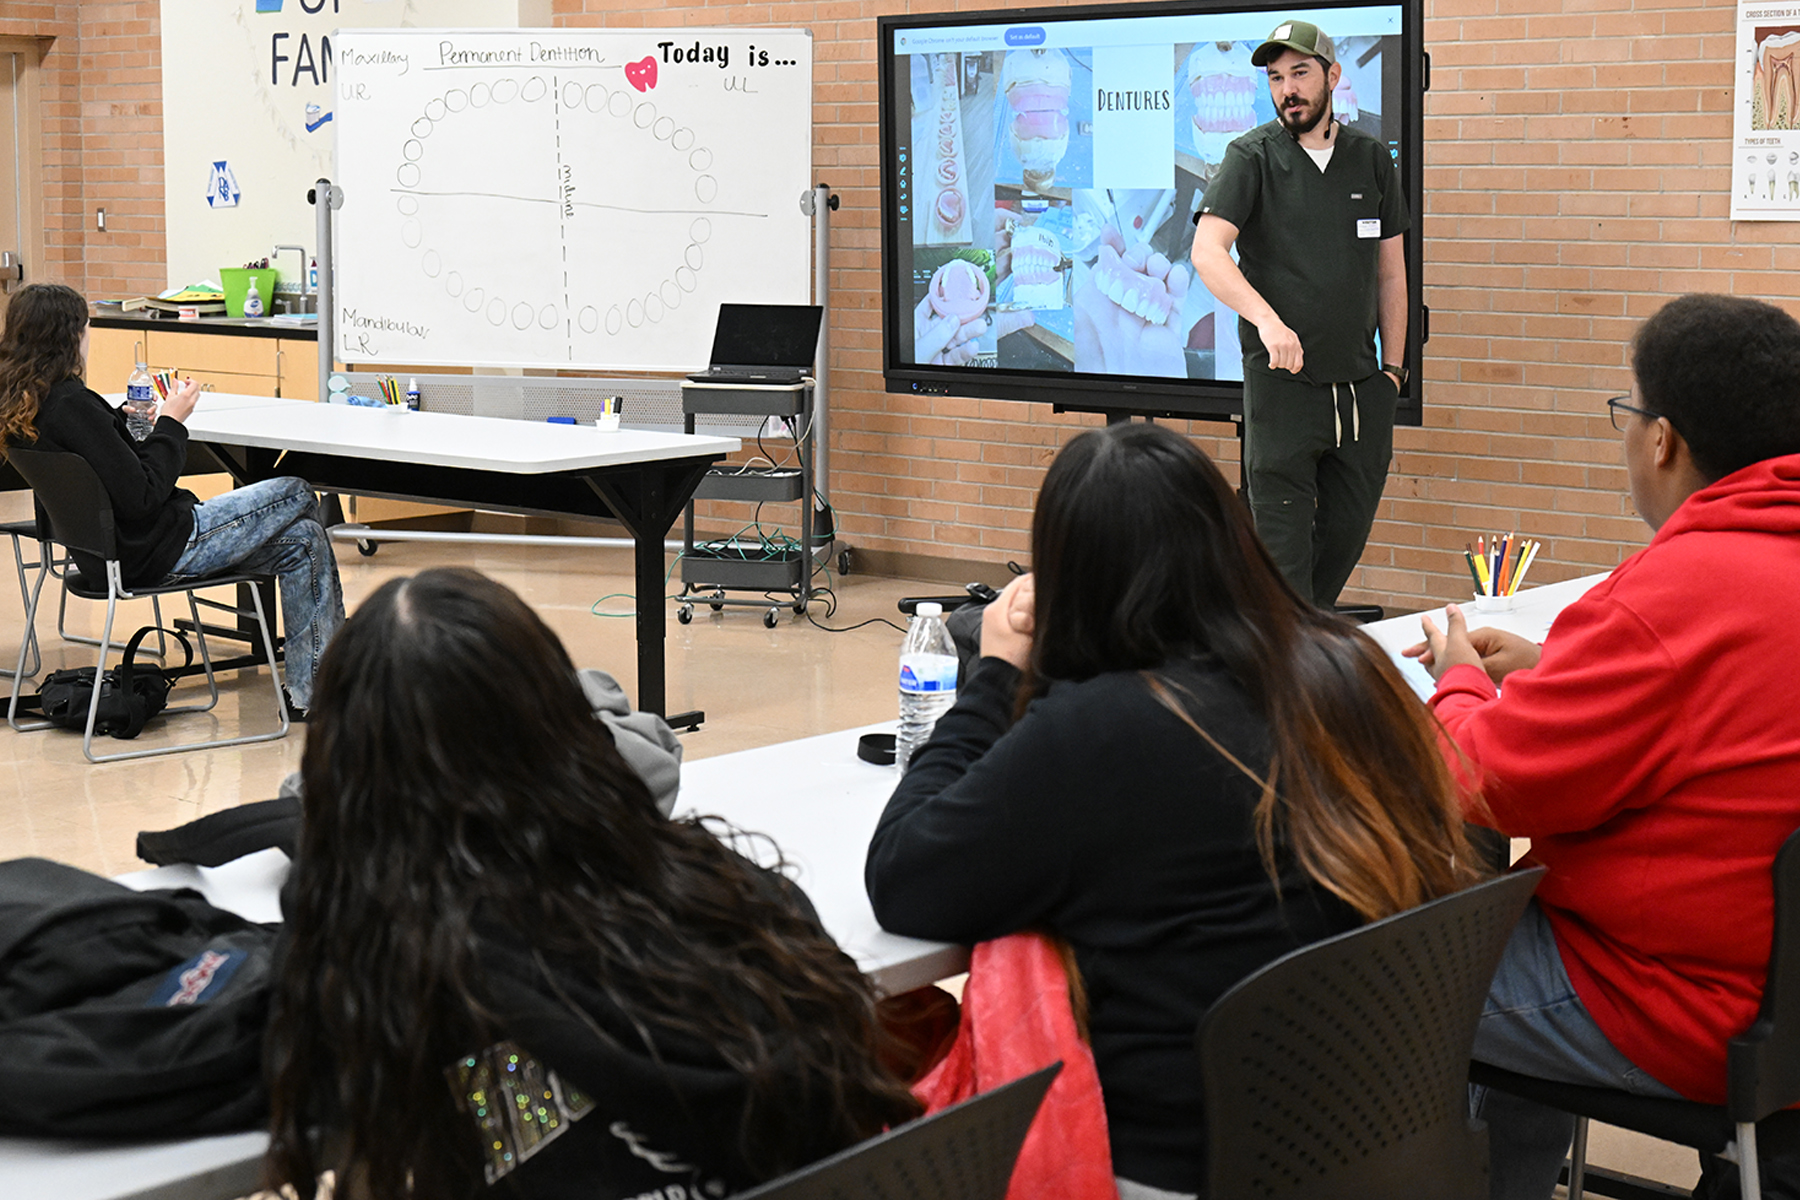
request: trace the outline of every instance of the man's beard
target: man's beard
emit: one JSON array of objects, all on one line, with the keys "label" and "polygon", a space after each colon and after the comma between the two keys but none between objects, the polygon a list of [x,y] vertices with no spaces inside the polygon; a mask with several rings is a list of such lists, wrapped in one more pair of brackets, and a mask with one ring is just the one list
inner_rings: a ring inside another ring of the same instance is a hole
[{"label": "man's beard", "polygon": [[[1282,124],[1292,136],[1297,138],[1311,131],[1330,116],[1329,93],[1314,107],[1308,104],[1283,108],[1278,116]],[[1302,115],[1310,109],[1310,115]]]}]

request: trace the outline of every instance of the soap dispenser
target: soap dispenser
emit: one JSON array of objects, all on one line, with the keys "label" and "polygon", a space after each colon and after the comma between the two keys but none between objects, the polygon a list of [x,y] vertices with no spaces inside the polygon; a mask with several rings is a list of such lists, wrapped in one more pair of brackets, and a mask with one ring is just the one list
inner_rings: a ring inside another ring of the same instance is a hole
[{"label": "soap dispenser", "polygon": [[255,280],[253,276],[249,282],[248,290],[245,297],[243,310],[245,318],[261,318],[264,314],[264,304],[257,288]]}]

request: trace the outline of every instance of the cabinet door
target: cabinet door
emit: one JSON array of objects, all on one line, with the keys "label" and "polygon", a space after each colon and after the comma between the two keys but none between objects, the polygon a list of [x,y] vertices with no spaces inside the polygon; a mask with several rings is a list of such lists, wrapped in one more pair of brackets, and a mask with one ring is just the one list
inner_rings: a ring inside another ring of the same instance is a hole
[{"label": "cabinet door", "polygon": [[200,370],[183,370],[180,375],[184,378],[192,378],[201,384],[204,390],[230,394],[265,397],[277,397],[277,379],[271,376],[235,374],[220,371]]},{"label": "cabinet door", "polygon": [[103,395],[123,395],[128,378],[142,350],[145,333],[137,330],[90,327],[88,356],[85,371],[85,380],[91,389]]},{"label": "cabinet door", "polygon": [[283,340],[278,341],[279,395],[284,398],[318,401],[318,349],[316,341]]},{"label": "cabinet door", "polygon": [[278,339],[272,338],[180,331],[152,330],[145,333],[152,366],[162,369],[173,369],[184,375],[202,372],[223,372],[228,374],[268,376],[272,381],[277,375]]}]

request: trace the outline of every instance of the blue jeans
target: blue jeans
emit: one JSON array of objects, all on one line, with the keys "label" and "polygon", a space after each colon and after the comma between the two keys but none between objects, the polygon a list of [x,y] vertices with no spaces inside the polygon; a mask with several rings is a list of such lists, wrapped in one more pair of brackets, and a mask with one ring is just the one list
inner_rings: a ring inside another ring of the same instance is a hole
[{"label": "blue jeans", "polygon": [[[1572,987],[1548,921],[1534,900],[1512,933],[1495,976],[1476,1034],[1474,1058],[1492,1065],[1546,1079],[1611,1088],[1647,1096],[1679,1098],[1679,1094],[1648,1075],[1613,1046],[1595,1024]],[[1471,1114],[1488,1122],[1491,1160],[1490,1195],[1494,1200],[1545,1200],[1552,1195],[1574,1129],[1574,1116],[1498,1091],[1476,1087],[1471,1088]]]},{"label": "blue jeans", "polygon": [[274,574],[278,581],[285,634],[286,686],[294,706],[307,708],[319,659],[345,616],[336,560],[320,518],[316,497],[300,479],[276,478],[244,486],[194,507],[194,529],[186,549],[165,582],[186,583],[227,571]]}]

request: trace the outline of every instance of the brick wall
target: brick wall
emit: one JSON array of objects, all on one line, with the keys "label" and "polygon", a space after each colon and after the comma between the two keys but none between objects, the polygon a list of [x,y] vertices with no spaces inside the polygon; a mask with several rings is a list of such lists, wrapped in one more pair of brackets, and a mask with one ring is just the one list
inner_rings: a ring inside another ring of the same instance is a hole
[{"label": "brick wall", "polygon": [[82,256],[80,216],[81,158],[78,82],[78,5],[74,3],[10,3],[0,11],[0,38],[38,40],[44,50],[38,73],[43,185],[44,262],[33,264],[36,277],[80,283]]},{"label": "brick wall", "polygon": [[[1600,401],[1629,387],[1623,346],[1632,328],[1669,297],[1698,289],[1772,298],[1800,314],[1800,225],[1729,222],[1730,102],[1735,6],[1711,0],[1428,0],[1426,38],[1435,66],[1426,125],[1425,291],[1434,335],[1425,358],[1426,427],[1400,431],[1383,513],[1349,594],[1406,607],[1468,591],[1459,549],[1475,531],[1518,528],[1548,540],[1533,577],[1546,582],[1612,566],[1647,539],[1626,498],[1617,446]],[[1047,407],[968,399],[886,396],[880,385],[874,18],[909,7],[893,0],[643,5],[640,0],[554,0],[557,25],[781,24],[815,31],[815,173],[843,194],[833,228],[833,495],[843,536],[859,547],[991,561],[1025,554],[1031,504],[1046,463],[1069,434],[1096,419],[1052,416]],[[115,292],[159,285],[162,252],[160,118],[155,4],[40,5],[46,20],[79,21],[81,137],[59,136],[54,152],[80,164],[81,205],[62,197],[52,219],[77,218],[89,290]],[[1217,438],[1224,426],[1195,426],[1234,476],[1235,442]],[[114,233],[92,234],[91,209],[104,201]]]},{"label": "brick wall", "polygon": [[[164,258],[159,5],[152,0],[131,0],[119,3],[8,3],[0,12],[0,36],[40,38],[48,45],[42,64],[43,170],[46,261],[36,277],[67,283],[93,295],[121,295],[162,289]],[[100,206],[108,211],[108,232],[95,231],[93,213]]]},{"label": "brick wall", "polygon": [[[165,243],[159,5],[152,0],[127,0],[121,3],[80,3],[80,94],[86,292],[97,297],[153,293],[166,287]],[[107,231],[94,229],[94,211],[102,206],[107,210]]]}]

